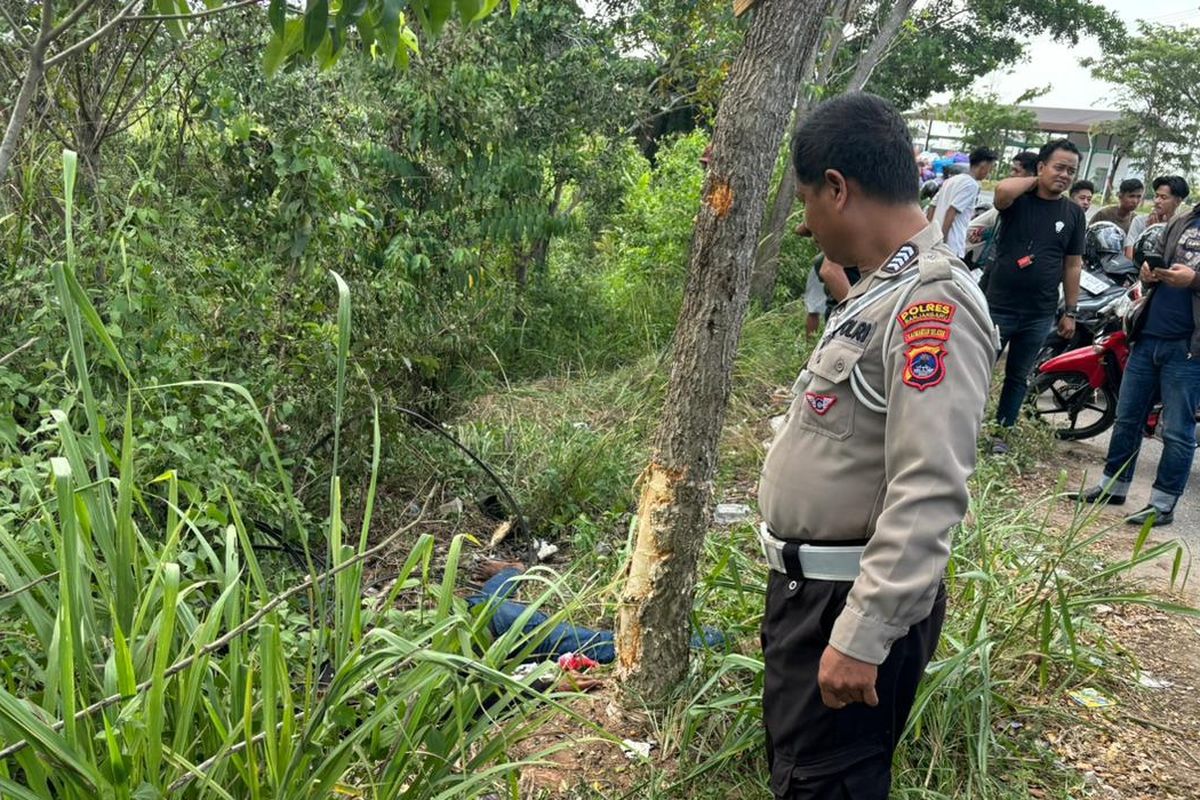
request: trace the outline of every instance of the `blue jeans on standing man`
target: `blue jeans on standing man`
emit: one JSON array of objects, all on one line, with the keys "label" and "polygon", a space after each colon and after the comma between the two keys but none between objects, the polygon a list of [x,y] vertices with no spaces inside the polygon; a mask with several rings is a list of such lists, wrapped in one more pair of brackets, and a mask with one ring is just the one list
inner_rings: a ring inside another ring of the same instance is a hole
[{"label": "blue jeans on standing man", "polygon": [[1149,503],[1164,513],[1172,511],[1176,501],[1185,489],[1190,473],[1196,446],[1195,410],[1200,403],[1200,360],[1190,357],[1188,339],[1167,340],[1144,336],[1133,344],[1120,387],[1116,418],[1106,460],[1103,487],[1115,497],[1124,497],[1130,488],[1148,414],[1160,392],[1163,406],[1160,422],[1164,445]]},{"label": "blue jeans on standing man", "polygon": [[1037,356],[1055,325],[1056,317],[1052,314],[1048,316],[1041,312],[1022,312],[992,309],[990,316],[999,329],[1001,353],[1007,345],[1008,353],[1005,363],[1003,384],[997,408],[997,422],[1006,428],[1015,425],[1028,388],[1028,379],[1034,368]]}]

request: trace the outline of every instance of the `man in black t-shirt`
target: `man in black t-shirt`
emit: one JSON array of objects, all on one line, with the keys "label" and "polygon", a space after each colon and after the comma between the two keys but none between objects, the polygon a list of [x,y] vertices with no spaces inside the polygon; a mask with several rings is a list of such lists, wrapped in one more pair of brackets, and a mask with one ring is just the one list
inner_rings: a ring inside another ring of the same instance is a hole
[{"label": "man in black t-shirt", "polygon": [[[1059,334],[1069,340],[1074,332],[1086,223],[1082,209],[1062,195],[1071,185],[1079,165],[1079,149],[1066,138],[1049,141],[1038,154],[1037,176],[1005,179],[996,186],[994,205],[1000,212],[1001,224],[996,259],[986,291],[993,320],[999,328],[1002,348],[1008,347],[1004,380],[997,410],[997,422],[1006,428],[1015,424],[1025,397],[1028,379],[1039,351],[1055,323],[1059,299],[1058,286],[1062,284],[1066,311],[1058,321]],[[1003,452],[1006,447],[998,441],[996,449]]]}]

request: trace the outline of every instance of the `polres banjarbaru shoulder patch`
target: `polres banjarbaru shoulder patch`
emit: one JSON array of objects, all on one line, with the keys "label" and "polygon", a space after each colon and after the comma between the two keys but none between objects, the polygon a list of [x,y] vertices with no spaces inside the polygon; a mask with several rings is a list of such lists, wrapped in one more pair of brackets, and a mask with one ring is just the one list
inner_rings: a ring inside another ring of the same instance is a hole
[{"label": "polres banjarbaru shoulder patch", "polygon": [[912,263],[916,259],[920,252],[918,247],[911,242],[907,242],[898,249],[885,264],[881,267],[880,271],[886,275],[893,275],[899,273]]},{"label": "polres banjarbaru shoulder patch", "polygon": [[921,323],[934,323],[948,326],[952,321],[957,308],[954,304],[942,301],[922,301],[910,305],[897,315],[897,321],[906,329]]}]

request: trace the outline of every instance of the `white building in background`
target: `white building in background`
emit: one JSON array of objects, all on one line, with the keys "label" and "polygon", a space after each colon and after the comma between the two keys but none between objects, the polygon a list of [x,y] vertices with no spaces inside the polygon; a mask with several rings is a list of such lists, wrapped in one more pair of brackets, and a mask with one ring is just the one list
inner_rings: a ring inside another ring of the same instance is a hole
[{"label": "white building in background", "polygon": [[[1007,140],[1001,158],[1008,160],[1019,151],[1030,150],[1037,151],[1044,142],[1053,138],[1068,138],[1080,149],[1082,159],[1078,178],[1092,180],[1101,194],[1110,178],[1114,150],[1119,142],[1113,134],[1092,133],[1098,125],[1118,119],[1121,113],[1114,111],[1087,109],[1074,109],[1038,106],[1020,106],[1036,116],[1041,137],[1033,141]],[[920,110],[909,117],[914,123],[914,142],[926,150],[941,152],[961,149],[963,128],[956,124],[937,117],[944,107]],[[1114,187],[1130,174],[1129,158],[1123,158],[1111,179]]]}]

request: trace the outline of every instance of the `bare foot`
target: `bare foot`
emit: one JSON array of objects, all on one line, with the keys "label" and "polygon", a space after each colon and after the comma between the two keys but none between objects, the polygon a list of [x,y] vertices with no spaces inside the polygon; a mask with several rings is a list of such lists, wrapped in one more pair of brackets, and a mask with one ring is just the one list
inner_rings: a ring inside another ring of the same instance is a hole
[{"label": "bare foot", "polygon": [[520,572],[524,572],[526,566],[522,563],[517,561],[507,561],[491,559],[487,559],[482,561],[475,567],[475,576],[477,580],[486,581],[503,570],[508,569],[514,569]]}]

